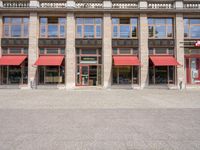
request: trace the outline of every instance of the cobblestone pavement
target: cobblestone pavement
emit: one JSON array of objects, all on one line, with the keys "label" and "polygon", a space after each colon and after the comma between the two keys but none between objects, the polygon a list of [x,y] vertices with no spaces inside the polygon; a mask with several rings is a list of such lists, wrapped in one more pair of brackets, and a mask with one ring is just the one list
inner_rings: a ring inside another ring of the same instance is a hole
[{"label": "cobblestone pavement", "polygon": [[0,90],[0,150],[200,150],[200,91],[184,91],[162,90],[158,91],[154,90],[135,91],[127,90],[105,90],[87,91],[37,90],[33,91],[25,90]]}]

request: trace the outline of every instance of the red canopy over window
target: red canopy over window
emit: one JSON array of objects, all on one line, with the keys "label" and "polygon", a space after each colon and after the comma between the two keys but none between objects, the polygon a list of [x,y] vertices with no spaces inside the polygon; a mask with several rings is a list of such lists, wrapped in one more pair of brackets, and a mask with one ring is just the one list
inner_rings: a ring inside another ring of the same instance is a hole
[{"label": "red canopy over window", "polygon": [[140,64],[139,60],[137,56],[113,56],[114,64],[116,66],[136,66],[140,65]]},{"label": "red canopy over window", "polygon": [[0,59],[0,65],[3,66],[17,66],[21,65],[23,61],[28,57],[26,56],[14,55],[16,56],[2,56]]},{"label": "red canopy over window", "polygon": [[154,66],[176,66],[180,65],[177,61],[173,56],[150,56],[151,61],[153,62]]},{"label": "red canopy over window", "polygon": [[37,61],[36,61],[34,65],[39,66],[60,66],[61,65],[64,58],[64,56],[40,56]]}]

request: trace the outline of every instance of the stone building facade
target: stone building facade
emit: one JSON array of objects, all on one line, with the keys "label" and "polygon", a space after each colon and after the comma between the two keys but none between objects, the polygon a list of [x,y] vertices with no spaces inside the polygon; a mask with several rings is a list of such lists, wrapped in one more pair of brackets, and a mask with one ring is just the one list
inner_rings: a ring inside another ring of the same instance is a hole
[{"label": "stone building facade", "polygon": [[197,0],[66,0],[56,0],[52,1],[38,0],[0,0],[0,36],[1,40],[0,47],[0,88],[19,88],[23,89],[40,88],[48,88],[71,89],[83,87],[124,88],[131,88],[142,89],[146,87],[165,87],[175,89],[195,87],[196,88],[200,87],[200,2]]}]

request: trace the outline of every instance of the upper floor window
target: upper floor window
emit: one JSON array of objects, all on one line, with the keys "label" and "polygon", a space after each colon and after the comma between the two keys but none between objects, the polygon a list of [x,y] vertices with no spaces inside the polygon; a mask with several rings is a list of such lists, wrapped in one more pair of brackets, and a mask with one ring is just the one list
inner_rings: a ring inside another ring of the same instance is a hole
[{"label": "upper floor window", "polygon": [[149,38],[173,38],[173,18],[148,18],[148,22],[149,34]]},{"label": "upper floor window", "polygon": [[102,36],[102,19],[100,18],[77,18],[76,21],[76,38],[101,38]]},{"label": "upper floor window", "polygon": [[174,55],[174,48],[170,48],[161,47],[157,48],[149,48],[149,55]]},{"label": "upper floor window", "polygon": [[2,54],[5,55],[16,55],[14,54],[18,55],[22,54],[23,56],[24,54],[27,55],[28,53],[28,48],[24,47],[8,47],[10,48],[4,47],[6,48],[2,48]]},{"label": "upper floor window", "polygon": [[200,38],[200,19],[189,19],[185,18],[184,21],[184,36],[187,38]]},{"label": "upper floor window", "polygon": [[113,38],[132,38],[137,37],[137,29],[138,19],[136,18],[112,18],[113,34],[112,33]]},{"label": "upper floor window", "polygon": [[64,55],[65,53],[65,48],[40,48],[39,51],[40,55]]},{"label": "upper floor window", "polygon": [[27,38],[28,36],[28,32],[29,32],[28,30],[29,18],[25,17],[4,17],[3,20],[3,37],[7,37],[20,38]]},{"label": "upper floor window", "polygon": [[66,20],[65,18],[51,17],[41,17],[40,20],[40,37],[43,38],[64,38],[65,36],[65,26]]}]

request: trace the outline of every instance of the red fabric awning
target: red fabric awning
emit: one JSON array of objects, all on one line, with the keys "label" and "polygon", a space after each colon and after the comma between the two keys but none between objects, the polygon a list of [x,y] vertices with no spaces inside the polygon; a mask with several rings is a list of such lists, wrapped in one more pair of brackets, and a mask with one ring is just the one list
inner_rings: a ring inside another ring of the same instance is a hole
[{"label": "red fabric awning", "polygon": [[139,66],[140,64],[139,60],[137,56],[113,56],[114,64],[116,66]]},{"label": "red fabric awning", "polygon": [[61,65],[64,58],[64,56],[40,56],[37,61],[36,61],[34,65],[39,66],[60,66]]},{"label": "red fabric awning", "polygon": [[176,66],[180,65],[177,61],[173,56],[150,56],[151,61],[153,62],[154,66]]},{"label": "red fabric awning", "polygon": [[17,66],[21,65],[21,64],[27,57],[27,56],[13,55],[11,56],[2,56],[0,59],[0,65],[3,66]]}]

